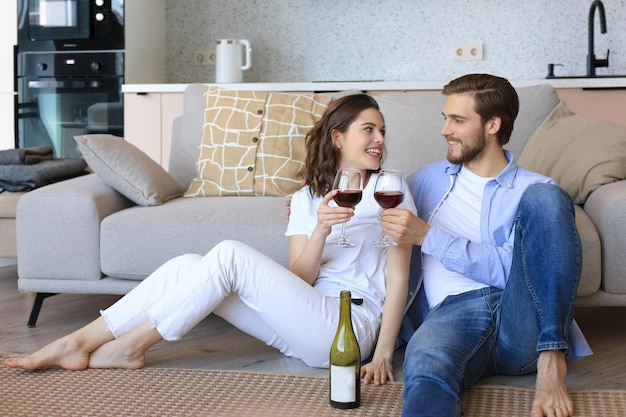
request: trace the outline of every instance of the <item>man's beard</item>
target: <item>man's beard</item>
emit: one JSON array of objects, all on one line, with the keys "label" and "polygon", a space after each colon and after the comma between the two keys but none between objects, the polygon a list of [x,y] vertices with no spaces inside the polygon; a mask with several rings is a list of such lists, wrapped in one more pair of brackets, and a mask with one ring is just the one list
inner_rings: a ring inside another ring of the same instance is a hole
[{"label": "man's beard", "polygon": [[480,133],[477,137],[475,142],[472,146],[468,147],[462,144],[459,145],[461,149],[461,154],[457,156],[452,154],[449,150],[447,157],[448,161],[453,164],[463,164],[469,162],[473,160],[484,150],[485,146],[485,130],[483,126]]}]

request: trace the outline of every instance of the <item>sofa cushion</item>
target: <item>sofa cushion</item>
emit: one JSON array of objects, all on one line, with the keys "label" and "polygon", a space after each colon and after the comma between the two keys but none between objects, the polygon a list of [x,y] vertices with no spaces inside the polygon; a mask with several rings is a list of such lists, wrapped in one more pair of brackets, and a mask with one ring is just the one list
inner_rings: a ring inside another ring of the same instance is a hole
[{"label": "sofa cushion", "polygon": [[176,256],[189,253],[204,254],[219,242],[228,239],[237,240],[254,247],[284,266],[288,268],[289,250],[289,238],[285,236],[286,225],[284,198],[278,197],[240,196],[242,197],[204,198],[176,198],[156,207],[145,208],[137,206],[111,214],[101,222],[101,263],[103,272],[111,277],[140,280],[144,278],[168,260]]},{"label": "sofa cushion", "polygon": [[569,110],[562,100],[530,139],[519,160],[519,165],[530,170],[539,172],[554,179],[563,189],[567,191],[577,204],[584,204],[590,193],[605,184],[626,178],[626,127],[576,114]]},{"label": "sofa cushion", "polygon": [[252,195],[263,196],[282,196],[291,194],[300,187],[304,169],[305,147],[303,138],[325,111],[330,101],[330,95],[310,94],[293,94],[224,89],[217,86],[206,86],[204,97],[205,119],[196,164],[197,175],[186,192],[186,197],[203,196]]},{"label": "sofa cushion", "polygon": [[601,287],[602,273],[602,246],[597,228],[581,206],[575,205],[575,218],[577,229],[579,234],[582,251],[582,260],[580,281],[577,290],[577,296],[588,296],[598,291]]},{"label": "sofa cushion", "polygon": [[159,205],[168,200],[179,196],[183,193],[183,189],[170,174],[138,148],[121,138],[107,134],[94,134],[75,137],[78,147],[87,163],[96,174],[102,178],[104,182],[135,203],[142,206],[150,206]]}]

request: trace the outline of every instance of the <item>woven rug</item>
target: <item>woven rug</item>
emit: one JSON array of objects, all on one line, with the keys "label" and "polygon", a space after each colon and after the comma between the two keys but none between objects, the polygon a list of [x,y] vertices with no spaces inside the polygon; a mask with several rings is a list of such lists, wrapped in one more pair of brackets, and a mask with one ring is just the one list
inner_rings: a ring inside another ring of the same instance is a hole
[{"label": "woven rug", "polygon": [[[401,412],[403,383],[390,384],[380,387],[362,386],[362,406],[353,410],[339,410],[331,408],[328,402],[328,381],[326,377],[237,371],[218,371],[199,369],[170,369],[152,368],[137,370],[102,370],[68,371],[57,369],[33,372],[15,370],[0,366],[0,385],[2,392],[0,415],[15,417],[27,416],[70,417],[122,416],[126,417],[231,416],[259,417],[272,416],[306,417],[317,416],[359,416],[384,417],[399,416]],[[463,398],[465,417],[515,417],[528,415],[533,397],[533,390],[499,386],[479,385],[468,391]],[[626,415],[626,391],[580,391],[572,393],[577,416],[617,417]]]}]

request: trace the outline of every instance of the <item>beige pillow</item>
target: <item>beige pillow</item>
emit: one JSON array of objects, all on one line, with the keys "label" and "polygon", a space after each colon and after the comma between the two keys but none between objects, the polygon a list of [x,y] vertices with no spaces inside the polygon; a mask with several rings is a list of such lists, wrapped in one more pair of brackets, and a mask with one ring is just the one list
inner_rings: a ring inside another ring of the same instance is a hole
[{"label": "beige pillow", "polygon": [[293,94],[223,89],[217,86],[206,86],[204,95],[205,105],[205,122],[196,161],[196,176],[185,193],[185,197],[206,196],[260,195],[284,196],[291,194],[300,187],[304,172],[304,160],[306,153],[304,141],[305,135],[323,115],[330,101],[330,96],[317,94]]},{"label": "beige pillow", "polygon": [[568,193],[576,204],[584,204],[589,194],[604,184],[624,179],[626,178],[626,126],[598,120],[576,114],[567,108],[562,100],[527,142],[518,162],[520,166],[550,177]]},{"label": "beige pillow", "polygon": [[168,200],[182,195],[184,190],[169,173],[138,148],[121,138],[107,134],[90,134],[92,135],[75,136],[78,148],[82,154],[84,159],[94,172],[102,178],[105,183],[135,203],[142,206],[152,206],[159,205]]}]

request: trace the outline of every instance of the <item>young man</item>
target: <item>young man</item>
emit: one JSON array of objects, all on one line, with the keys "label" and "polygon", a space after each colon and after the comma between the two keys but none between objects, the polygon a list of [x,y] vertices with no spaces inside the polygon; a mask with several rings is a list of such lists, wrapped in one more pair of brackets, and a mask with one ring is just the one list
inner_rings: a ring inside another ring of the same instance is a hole
[{"label": "young man", "polygon": [[566,355],[576,356],[576,342],[589,354],[584,338],[573,322],[573,304],[580,274],[581,252],[571,199],[547,177],[518,168],[510,152],[503,149],[510,137],[519,107],[517,92],[506,79],[484,74],[470,74],[451,81],[442,92],[448,97],[443,109],[444,123],[442,134],[448,145],[447,160],[427,166],[407,179],[418,211],[416,216],[402,209],[384,210],[381,215],[383,228],[395,242],[417,244],[413,261],[423,285],[412,307],[413,312],[422,311],[423,320],[408,343],[405,354],[404,369],[405,387],[403,416],[461,416],[461,393],[483,376],[498,374],[515,375],[537,372],[536,392],[530,416],[564,417],[573,415],[573,405],[565,387]]}]

